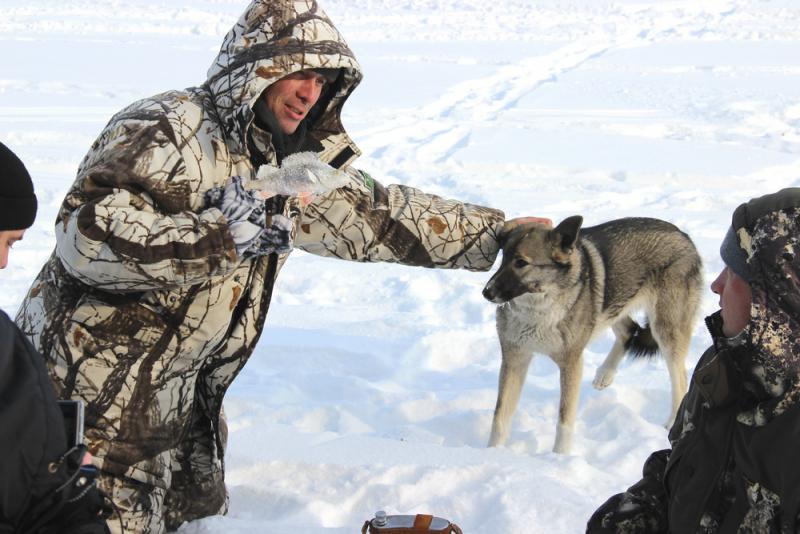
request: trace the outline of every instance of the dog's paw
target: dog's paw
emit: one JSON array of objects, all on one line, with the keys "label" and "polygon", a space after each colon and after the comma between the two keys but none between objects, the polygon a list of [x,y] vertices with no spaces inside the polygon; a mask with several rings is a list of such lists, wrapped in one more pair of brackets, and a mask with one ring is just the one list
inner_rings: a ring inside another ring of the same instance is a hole
[{"label": "dog's paw", "polygon": [[497,431],[493,429],[487,446],[491,448],[492,447],[497,447],[505,445],[507,441],[508,437],[508,433]]},{"label": "dog's paw", "polygon": [[572,427],[558,423],[556,434],[555,443],[553,448],[553,452],[559,454],[570,454],[572,447],[573,437],[574,431]]},{"label": "dog's paw", "polygon": [[595,389],[601,390],[611,385],[613,381],[616,374],[616,370],[607,370],[600,366],[597,371],[595,377],[593,381],[593,385]]}]

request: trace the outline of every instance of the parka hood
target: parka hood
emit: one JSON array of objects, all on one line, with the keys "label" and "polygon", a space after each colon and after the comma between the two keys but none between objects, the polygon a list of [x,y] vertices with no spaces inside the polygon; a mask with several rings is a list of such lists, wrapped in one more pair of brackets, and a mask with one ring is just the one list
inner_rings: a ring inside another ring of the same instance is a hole
[{"label": "parka hood", "polygon": [[752,295],[751,315],[750,321],[742,335],[748,348],[749,360],[740,362],[745,382],[749,382],[758,398],[773,400],[760,406],[752,413],[751,424],[757,424],[800,400],[800,242],[800,188],[787,188],[776,193],[757,198],[739,206],[732,216],[732,226],[741,247],[747,255],[748,280]]},{"label": "parka hood", "polygon": [[344,103],[362,78],[361,69],[352,52],[333,24],[315,0],[254,0],[224,39],[220,52],[209,70],[206,85],[210,92],[224,129],[236,152],[246,153],[247,134],[254,117],[253,107],[266,88],[283,77],[300,70],[317,68],[340,69],[341,73],[331,92],[321,103],[325,108],[309,129],[308,135],[322,145],[323,149],[319,154],[320,159],[338,167],[353,160],[361,153],[346,133],[341,122],[341,111]]}]

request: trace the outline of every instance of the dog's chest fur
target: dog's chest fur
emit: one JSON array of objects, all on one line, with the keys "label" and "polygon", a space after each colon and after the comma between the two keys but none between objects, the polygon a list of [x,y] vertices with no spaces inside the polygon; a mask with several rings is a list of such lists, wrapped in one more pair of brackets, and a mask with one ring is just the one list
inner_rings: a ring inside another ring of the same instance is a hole
[{"label": "dog's chest fur", "polygon": [[[563,331],[565,312],[570,307],[563,307],[554,303],[552,299],[542,294],[525,294],[499,307],[497,313],[497,329],[509,334],[500,337],[513,348],[521,351],[545,354],[555,357],[563,353],[565,346],[565,336]],[[563,300],[568,295],[561,295],[557,300]]]}]

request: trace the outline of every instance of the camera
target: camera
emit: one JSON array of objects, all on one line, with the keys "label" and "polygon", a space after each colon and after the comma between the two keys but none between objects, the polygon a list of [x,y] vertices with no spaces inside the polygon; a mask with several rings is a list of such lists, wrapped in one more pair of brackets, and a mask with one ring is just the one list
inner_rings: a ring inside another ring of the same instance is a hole
[{"label": "camera", "polygon": [[70,448],[84,443],[84,403],[80,400],[59,400],[58,404],[62,412],[67,440],[67,446]]}]

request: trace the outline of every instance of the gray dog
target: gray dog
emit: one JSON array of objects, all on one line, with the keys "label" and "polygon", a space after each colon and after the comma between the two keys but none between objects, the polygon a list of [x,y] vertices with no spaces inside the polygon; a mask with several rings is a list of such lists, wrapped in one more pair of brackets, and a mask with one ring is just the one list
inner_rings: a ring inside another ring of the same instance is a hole
[{"label": "gray dog", "polygon": [[[558,365],[560,372],[560,405],[554,452],[567,453],[571,448],[583,368],[583,350],[593,336],[610,326],[616,339],[606,359],[598,369],[592,385],[599,390],[612,384],[619,363],[626,352],[649,354],[659,350],[665,357],[672,387],[672,407],[667,426],[671,424],[687,388],[685,361],[702,291],[702,263],[697,251],[689,237],[672,224],[651,218],[623,218],[581,230],[582,216],[571,216],[552,229],[536,224],[506,225],[502,233],[503,258],[501,266],[486,285],[483,295],[497,305],[496,320],[502,355],[498,395],[489,446],[501,445],[508,439],[511,417],[517,406],[528,368],[534,353],[546,354]],[[641,328],[628,314],[643,309],[649,323]]]}]

